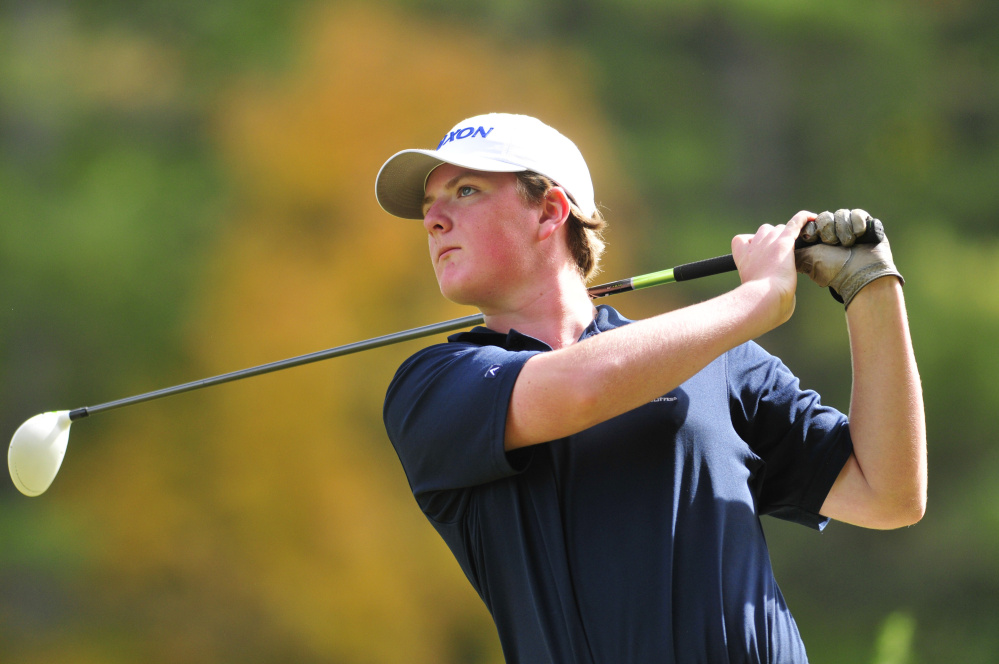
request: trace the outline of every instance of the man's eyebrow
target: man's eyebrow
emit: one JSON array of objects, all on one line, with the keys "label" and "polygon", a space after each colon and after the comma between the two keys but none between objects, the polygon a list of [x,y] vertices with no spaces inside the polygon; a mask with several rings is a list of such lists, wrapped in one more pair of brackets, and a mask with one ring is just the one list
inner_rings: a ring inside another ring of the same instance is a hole
[{"label": "man's eyebrow", "polygon": [[[466,172],[462,172],[455,176],[444,185],[444,189],[447,190],[455,187],[462,178],[469,174]],[[434,201],[434,196],[426,195],[423,199],[422,205],[424,209]]]}]

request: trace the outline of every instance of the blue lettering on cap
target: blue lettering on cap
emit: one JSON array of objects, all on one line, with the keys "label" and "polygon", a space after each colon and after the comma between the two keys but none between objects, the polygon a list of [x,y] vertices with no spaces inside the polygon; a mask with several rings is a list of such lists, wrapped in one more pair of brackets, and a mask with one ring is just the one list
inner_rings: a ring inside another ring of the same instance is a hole
[{"label": "blue lettering on cap", "polygon": [[486,139],[494,128],[490,127],[488,130],[481,126],[478,127],[465,127],[449,133],[441,140],[436,149],[439,150],[445,145],[453,141],[478,136]]}]

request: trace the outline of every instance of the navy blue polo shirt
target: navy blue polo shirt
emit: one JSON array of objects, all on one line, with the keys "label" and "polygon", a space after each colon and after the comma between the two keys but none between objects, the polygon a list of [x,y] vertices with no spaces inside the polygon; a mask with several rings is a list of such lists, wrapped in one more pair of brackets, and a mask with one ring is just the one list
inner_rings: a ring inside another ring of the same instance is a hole
[{"label": "navy blue polo shirt", "polygon": [[[846,416],[821,404],[816,393],[802,389],[786,366],[752,342],[725,353],[678,388],[634,410],[569,437],[507,453],[503,447],[505,419],[512,389],[524,362],[549,346],[515,331],[503,335],[477,327],[415,354],[400,367],[387,392],[384,421],[419,505],[449,547],[492,614],[507,661],[528,663],[729,662],[806,662],[804,646],[773,575],[759,515],[769,514],[820,529],[827,523],[817,512],[852,449]],[[602,305],[581,339],[629,323],[613,309]]]}]

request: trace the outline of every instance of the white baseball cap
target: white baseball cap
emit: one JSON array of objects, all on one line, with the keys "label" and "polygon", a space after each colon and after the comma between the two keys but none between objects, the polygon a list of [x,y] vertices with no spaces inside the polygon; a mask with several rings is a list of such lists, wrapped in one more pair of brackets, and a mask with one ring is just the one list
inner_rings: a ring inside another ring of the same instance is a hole
[{"label": "white baseball cap", "polygon": [[553,128],[532,117],[521,115],[494,113],[469,118],[459,123],[447,133],[434,150],[412,149],[399,152],[385,162],[376,178],[376,199],[386,212],[402,218],[422,219],[426,181],[432,171],[443,163],[485,172],[513,172],[532,171],[549,178],[562,187],[585,216],[592,216],[596,211],[592,181],[584,159],[575,144]]}]

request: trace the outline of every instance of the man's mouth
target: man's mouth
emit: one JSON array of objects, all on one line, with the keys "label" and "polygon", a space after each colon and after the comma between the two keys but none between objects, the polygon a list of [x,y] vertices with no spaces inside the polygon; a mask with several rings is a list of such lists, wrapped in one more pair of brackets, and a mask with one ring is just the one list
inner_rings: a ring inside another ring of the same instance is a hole
[{"label": "man's mouth", "polygon": [[459,247],[444,247],[439,253],[437,258],[438,262],[448,255],[459,249]]}]

